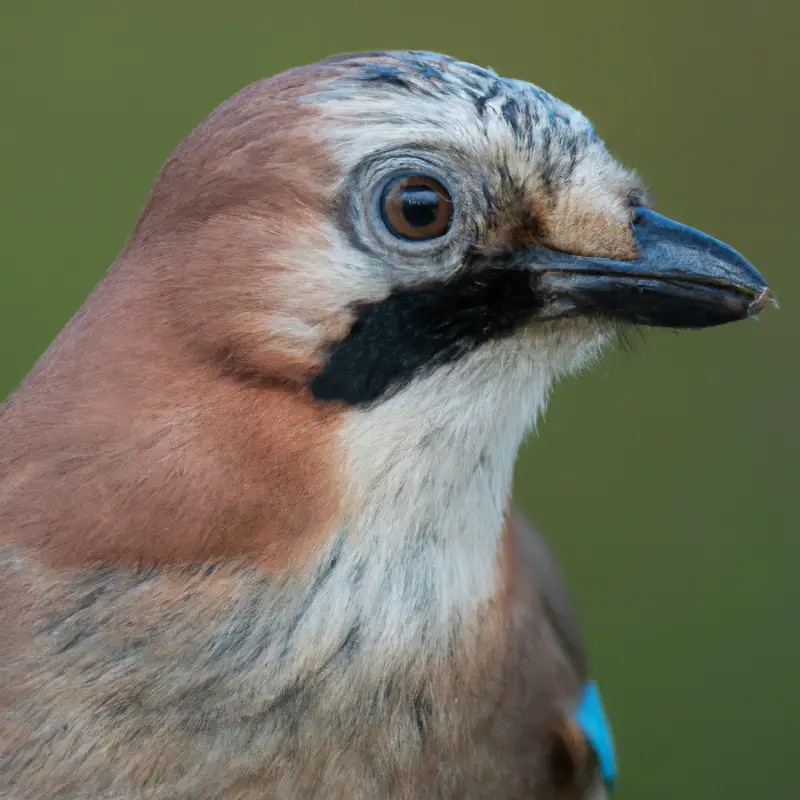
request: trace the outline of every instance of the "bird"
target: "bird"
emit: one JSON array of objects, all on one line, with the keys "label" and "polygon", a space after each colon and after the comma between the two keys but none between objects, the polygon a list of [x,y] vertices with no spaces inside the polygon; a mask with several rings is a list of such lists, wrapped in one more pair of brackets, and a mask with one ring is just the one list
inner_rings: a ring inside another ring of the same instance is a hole
[{"label": "bird", "polygon": [[559,378],[590,366],[630,328],[700,329],[755,317],[774,299],[763,277],[741,254],[711,236],[657,213],[640,177],[615,159],[584,114],[533,84],[443,54],[410,50],[343,54],[259,80],[221,104],[181,141],[160,169],[127,242],[109,270],[0,410],[0,795],[15,798],[457,798],[602,799],[617,777],[614,741],[563,576],[543,537],[522,516],[510,498],[515,459]]}]

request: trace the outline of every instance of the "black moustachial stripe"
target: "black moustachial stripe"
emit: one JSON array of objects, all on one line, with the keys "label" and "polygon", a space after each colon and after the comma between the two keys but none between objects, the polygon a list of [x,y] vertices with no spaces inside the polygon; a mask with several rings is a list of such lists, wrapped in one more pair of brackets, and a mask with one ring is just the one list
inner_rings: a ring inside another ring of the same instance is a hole
[{"label": "black moustachial stripe", "polygon": [[423,370],[451,362],[490,340],[511,334],[539,310],[542,302],[536,291],[536,276],[523,270],[493,269],[460,275],[448,281],[397,289],[382,301],[359,307],[355,321],[347,335],[332,346],[326,362],[311,383],[311,392],[318,400],[343,401],[353,406],[378,400],[388,389],[401,387]]}]

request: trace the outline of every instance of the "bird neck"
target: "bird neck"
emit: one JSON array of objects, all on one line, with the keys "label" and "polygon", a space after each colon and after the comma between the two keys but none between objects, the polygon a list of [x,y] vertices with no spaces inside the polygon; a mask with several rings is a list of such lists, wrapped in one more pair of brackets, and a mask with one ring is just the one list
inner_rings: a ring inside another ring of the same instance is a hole
[{"label": "bird neck", "polygon": [[373,408],[352,413],[342,431],[349,481],[340,533],[343,557],[359,565],[358,600],[368,609],[377,635],[398,640],[419,634],[422,628],[448,634],[450,622],[468,617],[496,594],[504,579],[497,562],[518,448],[546,401],[551,378],[519,357],[499,365],[491,352],[482,352],[430,375]]}]

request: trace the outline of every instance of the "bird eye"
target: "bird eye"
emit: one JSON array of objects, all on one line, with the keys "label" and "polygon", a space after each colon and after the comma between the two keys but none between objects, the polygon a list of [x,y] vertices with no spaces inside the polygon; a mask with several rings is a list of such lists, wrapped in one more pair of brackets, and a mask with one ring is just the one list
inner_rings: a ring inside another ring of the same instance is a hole
[{"label": "bird eye", "polygon": [[404,240],[423,241],[438,238],[447,233],[451,225],[453,213],[453,203],[448,191],[439,181],[428,175],[420,173],[407,173],[393,177],[383,189],[380,196],[380,211],[383,222],[393,235]]}]

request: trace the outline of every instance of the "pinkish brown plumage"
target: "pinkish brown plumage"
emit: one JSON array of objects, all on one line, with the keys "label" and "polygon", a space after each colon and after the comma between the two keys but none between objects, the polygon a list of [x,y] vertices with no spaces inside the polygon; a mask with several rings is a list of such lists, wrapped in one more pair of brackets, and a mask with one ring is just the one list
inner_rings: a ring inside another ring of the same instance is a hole
[{"label": "pinkish brown plumage", "polygon": [[433,53],[374,53],[334,58],[253,84],[220,107],[181,143],[162,169],[131,238],[113,268],[0,412],[0,668],[1,795],[28,799],[59,798],[589,798],[604,794],[597,757],[572,717],[587,675],[580,638],[559,576],[542,542],[508,507],[515,453],[556,379],[592,359],[625,322],[702,327],[744,317],[764,303],[766,287],[739,256],[706,243],[704,273],[675,276],[661,251],[676,252],[686,234],[648,210],[639,180],[614,161],[583,116],[536,87]]}]

